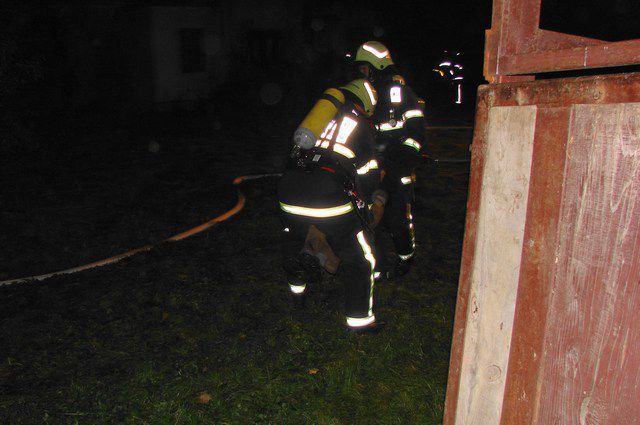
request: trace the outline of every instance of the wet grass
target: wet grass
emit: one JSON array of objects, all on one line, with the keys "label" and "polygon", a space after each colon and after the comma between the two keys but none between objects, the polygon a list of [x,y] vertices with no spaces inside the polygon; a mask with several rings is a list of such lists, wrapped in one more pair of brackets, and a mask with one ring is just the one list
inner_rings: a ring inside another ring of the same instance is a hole
[{"label": "wet grass", "polygon": [[[405,278],[376,286],[376,315],[389,324],[380,334],[357,336],[343,331],[342,289],[330,275],[312,289],[307,310],[293,311],[287,301],[279,255],[279,224],[276,216],[273,178],[243,184],[249,202],[240,215],[205,233],[104,268],[33,283],[0,288],[0,423],[179,424],[343,424],[366,423],[397,424],[437,424],[442,418],[463,227],[468,164],[425,164],[419,171],[420,182],[414,212],[419,246],[417,264]],[[236,172],[269,171],[275,160],[249,171],[240,164],[228,164],[231,154],[205,157],[220,172],[208,179],[189,180],[186,170],[164,174],[180,189],[199,185],[203,191],[192,197],[173,197],[168,189],[162,202],[145,200],[146,191],[136,192],[143,209],[134,225],[123,222],[110,229],[115,239],[147,224],[154,231],[141,231],[140,242],[157,237],[164,222],[156,217],[171,216],[173,226],[184,228],[221,211],[234,203],[233,192],[224,186]],[[471,133],[456,131],[434,134],[437,144],[466,147]],[[101,253],[84,232],[78,236],[93,254]],[[250,164],[259,155],[254,152],[242,154]],[[47,236],[62,238],[55,226]],[[157,184],[158,167],[149,184]],[[55,250],[45,253],[55,260]],[[465,155],[461,149],[449,155]],[[149,211],[147,222],[142,211]]]}]

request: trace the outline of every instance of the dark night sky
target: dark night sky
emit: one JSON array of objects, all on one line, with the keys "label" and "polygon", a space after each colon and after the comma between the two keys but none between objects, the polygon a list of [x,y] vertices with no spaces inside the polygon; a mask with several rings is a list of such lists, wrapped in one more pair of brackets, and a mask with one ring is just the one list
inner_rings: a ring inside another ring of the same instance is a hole
[{"label": "dark night sky", "polygon": [[[110,16],[101,22],[96,17],[95,8],[120,9],[119,16],[141,6],[208,6],[225,15],[235,3],[228,1],[130,0],[94,0],[86,2],[47,1],[43,2],[15,2],[15,8],[5,2],[0,9],[9,12],[0,17],[0,35],[7,36],[11,43],[4,46],[13,62],[3,78],[11,77],[6,104],[15,110],[22,109],[21,118],[36,111],[42,116],[54,116],[53,122],[45,122],[43,126],[49,128],[61,122],[60,115],[54,108],[67,114],[73,107],[125,102],[125,91],[141,84],[118,81],[134,75],[124,75],[126,70],[138,65],[125,64],[122,52],[134,43],[125,43],[126,35],[116,39],[122,29],[109,22]],[[340,1],[315,2],[304,0],[290,7],[294,14],[302,11],[303,22],[298,23],[317,44],[330,37],[332,31],[347,31],[351,52],[365,40],[378,39],[388,44],[394,58],[409,81],[423,96],[428,97],[429,81],[434,79],[432,69],[439,61],[444,50],[461,50],[464,55],[463,63],[468,67],[466,78],[470,87],[482,83],[482,55],[484,30],[490,26],[490,2],[469,2],[464,0],[407,2],[374,2],[358,0],[345,3]],[[252,4],[255,10],[269,10],[269,4],[289,4],[285,2],[262,2],[255,0],[242,0],[249,10],[234,10],[228,21],[221,23],[226,27],[241,27],[248,35],[252,30],[264,31],[264,21],[274,21],[273,16],[252,16]],[[253,63],[241,71],[246,73],[245,79],[254,79],[257,84],[263,84],[267,72]],[[309,84],[325,85],[330,71],[320,62],[312,64],[316,69]],[[250,53],[230,44],[233,40],[225,39],[230,60],[249,57]],[[296,36],[288,32],[294,24],[274,27],[286,45]],[[311,24],[317,18],[326,20],[323,31],[310,30]],[[295,62],[289,62],[290,69],[276,69],[286,81],[286,73],[297,73]],[[331,51],[332,60],[343,60],[344,52]],[[291,21],[291,17],[277,15],[276,21]],[[283,9],[275,7],[276,13],[281,14]],[[235,68],[230,76],[238,76]],[[266,62],[278,62],[267,57]],[[122,61],[122,66],[113,64]],[[31,100],[35,107],[28,105]]]},{"label": "dark night sky", "polygon": [[[325,2],[303,0],[292,4],[291,10],[303,11],[303,21],[299,25],[318,45],[330,37],[332,31],[346,28],[352,52],[363,40],[378,39],[387,44],[400,68],[417,92],[428,99],[435,78],[432,69],[442,57],[444,50],[462,51],[461,61],[465,66],[465,82],[468,94],[474,92],[477,85],[484,83],[482,72],[484,41],[484,31],[491,26],[491,0],[409,1],[372,2],[361,0],[346,2],[329,0]],[[119,68],[112,72],[102,65],[114,64],[109,55],[123,51],[116,43],[108,44],[111,36],[120,30],[108,29],[101,37],[100,45],[90,51],[93,57],[73,57],[74,28],[81,24],[87,5],[127,8],[160,5],[185,6],[209,6],[222,10],[236,3],[228,1],[130,0],[94,0],[86,2],[15,2],[15,8],[5,2],[0,9],[0,35],[3,39],[3,57],[10,60],[3,64],[1,79],[4,108],[22,108],[27,115],[49,108],[68,109],[70,97],[65,90],[72,85],[81,99],[87,91],[82,85],[78,63],[87,68],[93,67],[98,72],[84,79],[89,80],[99,78],[101,87],[116,87],[101,98],[119,102],[117,81]],[[541,28],[610,40],[639,38],[640,9],[633,0],[588,1],[542,0]],[[262,17],[247,18],[247,12],[242,10],[222,25],[228,26],[249,24],[242,29],[249,32],[259,27]],[[319,62],[313,64],[318,87],[325,85],[329,71]],[[255,78],[258,85],[264,83],[265,72],[261,69],[245,69],[247,78]],[[285,2],[261,2],[257,0],[243,0],[239,3],[259,8],[272,3],[289,4]],[[288,32],[290,27],[275,28],[281,32],[283,43],[290,43],[294,36]],[[242,48],[233,47],[229,55],[235,59],[250,55]],[[326,24],[322,31],[311,30],[313,20],[325,18]],[[284,73],[297,73],[295,62],[289,62],[290,69],[275,69],[286,80]],[[338,61],[345,52],[332,51],[324,55]],[[29,24],[21,25],[26,16],[32,18]],[[287,21],[287,16],[276,16],[277,20]],[[35,100],[33,107],[27,104],[30,99]],[[350,15],[347,21],[341,13]],[[40,101],[48,95],[49,101]]]}]

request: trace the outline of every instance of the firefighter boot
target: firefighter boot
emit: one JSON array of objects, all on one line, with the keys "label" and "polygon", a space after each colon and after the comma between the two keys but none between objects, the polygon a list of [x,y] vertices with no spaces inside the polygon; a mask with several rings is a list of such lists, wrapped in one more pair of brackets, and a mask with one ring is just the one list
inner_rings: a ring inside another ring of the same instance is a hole
[{"label": "firefighter boot", "polygon": [[395,263],[391,270],[387,271],[386,276],[387,279],[391,280],[395,278],[404,276],[408,273],[411,267],[414,258],[410,258],[405,260],[398,258]]},{"label": "firefighter boot", "polygon": [[347,330],[350,333],[359,335],[372,334],[374,335],[379,333],[385,326],[387,323],[379,320],[377,320],[372,323],[366,326],[356,327],[348,327]]},{"label": "firefighter boot", "polygon": [[287,258],[284,265],[290,290],[290,301],[294,309],[304,309],[306,306],[306,299],[308,291],[308,285],[311,283],[318,283],[321,279],[321,269],[317,258],[307,253],[300,253],[294,257]]},{"label": "firefighter boot", "polygon": [[293,310],[302,310],[306,309],[307,303],[306,301],[307,297],[306,292],[302,292],[304,293],[298,294],[290,293],[290,297],[289,298],[291,306]]}]

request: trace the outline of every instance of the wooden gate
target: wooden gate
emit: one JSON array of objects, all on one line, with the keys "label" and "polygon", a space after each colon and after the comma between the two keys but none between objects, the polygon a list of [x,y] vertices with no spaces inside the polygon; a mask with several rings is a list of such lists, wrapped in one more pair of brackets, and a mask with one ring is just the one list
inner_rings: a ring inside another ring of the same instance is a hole
[{"label": "wooden gate", "polygon": [[552,71],[640,64],[640,40],[609,43],[539,29],[540,0],[494,0],[492,28],[488,31],[485,53],[485,76],[490,83],[479,89],[473,142],[470,187],[445,412],[445,424],[640,424],[640,73],[633,73],[536,81],[532,74]]}]

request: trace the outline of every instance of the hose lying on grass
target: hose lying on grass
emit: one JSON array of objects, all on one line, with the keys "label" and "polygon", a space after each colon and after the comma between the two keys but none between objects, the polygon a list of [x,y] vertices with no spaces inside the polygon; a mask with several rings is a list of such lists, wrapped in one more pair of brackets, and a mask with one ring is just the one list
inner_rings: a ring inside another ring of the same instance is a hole
[{"label": "hose lying on grass", "polygon": [[[7,280],[0,282],[0,287],[24,282],[35,281],[41,281],[54,276],[70,274],[115,263],[139,253],[150,251],[161,243],[174,242],[184,239],[208,229],[217,224],[230,218],[240,212],[244,207],[246,199],[243,193],[237,188],[238,199],[234,207],[222,214],[200,225],[176,235],[170,237],[159,243],[146,245],[111,257],[75,267],[51,273]],[[274,174],[267,174],[240,176],[233,179],[233,183],[236,187],[243,182],[249,180],[253,180],[267,177],[280,176],[276,173]]]},{"label": "hose lying on grass", "polygon": [[[30,276],[26,277],[0,281],[0,287],[6,286],[18,283],[33,281],[41,281],[54,276],[70,274],[115,263],[139,253],[151,251],[155,247],[162,243],[179,241],[208,229],[218,223],[226,220],[238,213],[244,208],[245,200],[244,194],[237,188],[238,200],[235,206],[226,212],[198,226],[168,238],[159,243],[146,245],[111,257],[75,267],[46,274]],[[437,164],[440,163],[459,163],[469,162],[469,158],[433,158],[426,154],[422,156],[423,161]],[[281,174],[273,173],[267,174],[240,176],[233,180],[233,184],[237,186],[247,180],[253,180],[268,177],[278,176]],[[427,129],[471,129],[471,126],[428,126]]]}]

